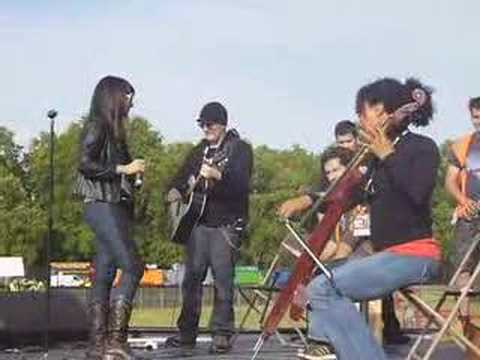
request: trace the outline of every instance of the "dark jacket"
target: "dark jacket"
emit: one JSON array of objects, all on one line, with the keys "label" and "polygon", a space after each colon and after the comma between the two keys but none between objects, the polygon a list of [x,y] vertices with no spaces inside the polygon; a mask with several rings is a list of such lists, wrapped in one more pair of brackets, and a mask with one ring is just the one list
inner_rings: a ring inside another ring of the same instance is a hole
[{"label": "dark jacket", "polygon": [[94,124],[90,123],[85,126],[81,141],[81,146],[80,163],[78,169],[78,174],[74,188],[74,195],[83,199],[94,200],[116,203],[123,198],[131,198],[133,193],[131,182],[125,175],[117,174],[116,169],[117,165],[125,165],[131,162],[132,160],[126,143],[117,144],[111,140],[109,135],[105,132],[100,131]]},{"label": "dark jacket", "polygon": [[[235,130],[229,130],[223,143],[217,151],[224,151],[228,160],[227,164],[222,172],[222,179],[207,190],[207,201],[205,211],[199,223],[214,227],[231,224],[240,219],[247,221],[248,215],[250,180],[253,168],[253,153],[251,145],[241,139]],[[207,141],[203,141],[193,148],[180,169],[170,184],[170,188],[175,188],[184,194],[188,188],[188,180],[192,175],[196,177],[198,174],[208,145]]]}]

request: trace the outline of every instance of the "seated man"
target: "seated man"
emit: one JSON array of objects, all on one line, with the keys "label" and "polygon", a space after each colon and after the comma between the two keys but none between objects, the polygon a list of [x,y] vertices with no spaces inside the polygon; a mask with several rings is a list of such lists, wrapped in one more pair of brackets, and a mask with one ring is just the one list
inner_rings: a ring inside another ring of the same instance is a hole
[{"label": "seated man", "polygon": [[[367,256],[373,253],[372,247],[363,229],[355,229],[357,217],[363,217],[367,208],[363,205],[359,205],[342,216],[331,239],[327,243],[319,258],[323,262],[328,262],[333,266],[337,266],[345,261],[350,257],[362,257]],[[321,158],[322,178],[320,184],[324,184],[327,187],[342,176],[355,153],[350,149],[338,146],[332,146],[324,151]],[[279,213],[281,216],[288,217],[292,214],[289,211],[299,204],[304,209],[311,207],[318,196],[318,192],[313,189],[307,193],[307,194],[287,201],[280,206]],[[298,287],[294,302],[297,306],[291,313],[291,317],[299,319],[306,304],[306,289],[303,287]],[[321,221],[323,214],[318,211],[317,216],[318,221]]]},{"label": "seated man", "polygon": [[[333,261],[348,258],[353,252],[357,256],[364,256],[372,253],[371,247],[364,236],[354,236],[354,224],[356,216],[364,212],[364,206],[359,206],[345,214],[337,225],[335,233],[331,240],[327,244],[319,259],[323,261]],[[319,181],[327,186],[341,177],[355,153],[349,149],[338,146],[333,146],[324,151],[321,158],[322,175],[324,180]],[[294,214],[289,211],[295,209],[300,209],[305,210],[311,207],[319,194],[315,188],[306,194],[296,198],[287,201],[280,206],[279,210],[279,214],[284,217],[289,217]],[[323,216],[320,211],[317,216],[319,222]]]}]

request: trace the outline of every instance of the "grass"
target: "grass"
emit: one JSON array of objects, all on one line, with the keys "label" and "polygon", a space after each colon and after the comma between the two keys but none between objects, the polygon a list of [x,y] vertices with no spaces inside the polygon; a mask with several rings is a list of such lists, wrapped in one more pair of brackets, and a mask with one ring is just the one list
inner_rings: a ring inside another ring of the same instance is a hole
[{"label": "grass", "polygon": [[[131,325],[141,327],[176,327],[176,322],[180,312],[180,306],[178,307],[153,307],[135,308],[132,318]],[[419,295],[423,299],[432,306],[435,305],[441,294],[438,289],[432,287],[427,289],[423,288]],[[260,315],[251,311],[243,328],[247,330],[260,330],[260,324],[259,326]],[[212,309],[212,305],[203,306],[200,323],[200,327],[208,328],[209,320],[211,316]],[[478,326],[480,326],[480,301],[474,298],[471,302],[471,310],[474,322]],[[247,304],[242,304],[234,306],[235,314],[236,326],[238,328],[248,308]],[[280,324],[280,328],[305,327],[304,322],[293,322],[287,314]],[[453,305],[454,299],[450,298],[442,307],[442,312],[445,317]],[[402,305],[397,305],[397,312],[401,320],[403,314],[398,313],[401,308],[402,310]]]},{"label": "grass", "polygon": [[[133,310],[131,325],[139,327],[176,327],[176,321],[180,313],[180,308],[164,307],[166,308],[137,308]],[[260,330],[259,322],[260,316],[252,311],[245,322],[244,329],[251,330]],[[201,316],[200,327],[208,327],[209,320],[212,312],[212,306],[203,306]],[[235,313],[236,327],[238,327],[245,314],[249,306],[243,305],[239,307],[235,307]],[[300,322],[294,322],[285,315],[285,319],[281,322],[280,327],[287,328],[292,328],[294,325],[299,326],[305,326]]]}]

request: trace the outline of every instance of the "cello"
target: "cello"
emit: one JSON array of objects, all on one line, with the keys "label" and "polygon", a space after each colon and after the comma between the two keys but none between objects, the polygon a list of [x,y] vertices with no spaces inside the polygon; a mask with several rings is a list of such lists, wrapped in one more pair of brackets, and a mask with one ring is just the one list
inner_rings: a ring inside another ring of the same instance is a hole
[{"label": "cello", "polygon": [[[322,219],[316,226],[305,243],[301,239],[297,239],[305,250],[297,259],[294,268],[286,285],[280,292],[271,310],[265,319],[262,327],[262,331],[253,349],[254,353],[251,360],[255,360],[264,343],[277,329],[280,322],[290,307],[296,291],[299,286],[306,286],[316,265],[324,268],[319,261],[318,257],[325,247],[343,213],[350,209],[354,204],[354,196],[364,181],[364,176],[359,169],[360,165],[369,153],[369,147],[365,144],[360,149],[350,163],[342,176],[330,185],[324,197],[316,201],[312,210],[316,211],[322,203],[326,210]],[[412,91],[412,101],[400,107],[381,125],[382,130],[388,131],[390,124],[404,124],[410,119],[412,114],[420,108],[426,102],[427,96],[424,90],[417,88]],[[334,286],[334,279],[329,273],[323,271]]]}]

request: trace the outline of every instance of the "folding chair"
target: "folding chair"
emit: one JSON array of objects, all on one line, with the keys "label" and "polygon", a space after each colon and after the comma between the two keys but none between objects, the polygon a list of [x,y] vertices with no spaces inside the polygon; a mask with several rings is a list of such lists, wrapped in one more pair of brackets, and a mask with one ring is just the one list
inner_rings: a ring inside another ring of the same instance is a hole
[{"label": "folding chair", "polygon": [[[280,244],[280,249],[277,253],[272,261],[268,270],[259,286],[250,288],[253,290],[253,297],[249,298],[247,294],[243,291],[239,291],[239,293],[246,302],[248,306],[247,310],[239,324],[234,340],[235,341],[239,333],[243,330],[248,319],[252,313],[252,311],[260,315],[259,324],[262,325],[268,309],[272,302],[274,293],[280,290],[276,283],[276,279],[273,279],[273,275],[278,266],[283,254],[293,256],[294,259],[298,258],[302,252],[298,244],[288,235]],[[284,346],[288,346],[292,344],[285,340],[278,330],[277,330],[275,334],[280,343]],[[306,344],[306,339],[301,329],[294,326],[293,328],[303,343]]]},{"label": "folding chair", "polygon": [[[281,243],[279,251],[272,262],[260,287],[255,288],[253,299],[249,299],[246,295],[241,292],[240,293],[244,298],[249,306],[237,330],[237,334],[242,330],[252,310],[260,314],[260,318],[259,322],[262,326],[267,311],[271,303],[273,294],[281,289],[276,286],[275,280],[269,285],[272,279],[272,276],[279,263],[282,253],[286,253],[295,259],[301,256],[304,251],[313,259],[316,259],[317,269],[327,276],[328,280],[332,278],[331,271],[323,264],[319,260],[308,248],[305,241],[299,233],[293,226],[291,222],[287,220],[285,224],[290,233],[291,237],[286,237]],[[274,333],[282,346],[291,346],[298,347],[298,345],[292,344],[284,340],[278,330]],[[298,335],[304,346],[307,345],[307,341],[301,329],[294,325],[293,328]],[[368,319],[368,302],[360,303],[359,310],[364,312],[366,319]],[[335,236],[340,242],[340,231],[338,225],[335,231]],[[260,310],[256,305],[258,301],[263,301],[263,310]],[[308,325],[308,319],[306,314],[300,318]]]},{"label": "folding chair", "polygon": [[[465,265],[472,255],[475,249],[480,243],[480,236],[475,238],[472,244],[462,260],[455,273],[444,290],[442,295],[436,305],[432,307],[411,290],[407,288],[400,290],[400,294],[417,308],[428,319],[424,330],[418,337],[414,343],[407,357],[407,360],[429,360],[438,346],[441,340],[446,334],[450,334],[457,345],[464,350],[467,348],[473,353],[480,358],[480,348],[474,344],[463,334],[452,327],[455,319],[462,303],[467,296],[475,296],[480,294],[480,292],[472,290],[472,285],[480,273],[480,261],[476,266],[466,285],[463,289],[456,289],[455,284]],[[445,302],[449,297],[456,297],[456,300],[449,314],[446,318],[439,313]],[[432,324],[432,323],[438,327],[436,332],[433,336],[427,336],[427,332]],[[431,343],[425,348],[424,343],[431,339]]]}]

